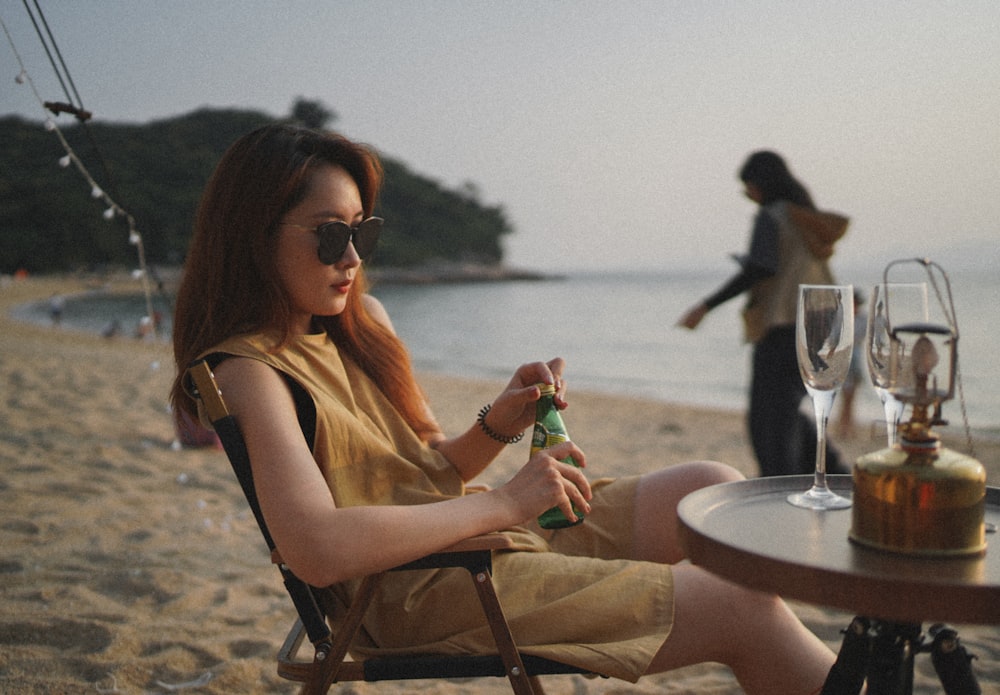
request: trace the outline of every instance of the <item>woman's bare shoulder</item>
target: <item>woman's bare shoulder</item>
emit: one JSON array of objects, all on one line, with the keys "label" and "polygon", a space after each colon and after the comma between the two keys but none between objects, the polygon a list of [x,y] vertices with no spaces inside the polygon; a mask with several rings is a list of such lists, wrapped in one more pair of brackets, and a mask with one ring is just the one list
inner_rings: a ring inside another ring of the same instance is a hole
[{"label": "woman's bare shoulder", "polygon": [[361,299],[366,310],[376,321],[384,326],[395,335],[395,331],[388,313],[380,301],[374,296],[366,293]]}]

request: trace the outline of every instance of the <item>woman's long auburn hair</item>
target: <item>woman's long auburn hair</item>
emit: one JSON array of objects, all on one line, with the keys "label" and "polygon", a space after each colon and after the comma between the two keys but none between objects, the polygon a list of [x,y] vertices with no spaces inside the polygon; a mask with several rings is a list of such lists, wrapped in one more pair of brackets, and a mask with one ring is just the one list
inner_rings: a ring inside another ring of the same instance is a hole
[{"label": "woman's long auburn hair", "polygon": [[[170,395],[175,412],[183,411],[196,417],[196,406],[184,389],[184,372],[197,357],[234,335],[273,330],[283,337],[276,349],[288,340],[291,309],[274,262],[279,224],[284,215],[304,198],[312,172],[320,165],[336,165],[346,170],[359,188],[365,217],[372,215],[384,174],[379,159],[372,150],[338,135],[287,125],[268,125],[246,135],[235,142],[222,157],[206,187],[199,206],[176,303],[173,327],[173,347],[177,372]],[[391,401],[415,431],[425,440],[439,429],[427,410],[425,398],[416,382],[407,350],[399,339],[365,310],[362,297],[368,287],[362,266],[358,272],[344,310],[340,315],[314,318],[343,353],[357,363]]]}]

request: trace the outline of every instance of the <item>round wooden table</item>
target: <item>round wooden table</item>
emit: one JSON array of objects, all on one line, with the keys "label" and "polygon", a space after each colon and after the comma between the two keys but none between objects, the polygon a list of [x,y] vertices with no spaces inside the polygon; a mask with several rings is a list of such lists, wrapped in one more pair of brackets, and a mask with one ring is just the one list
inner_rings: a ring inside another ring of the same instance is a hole
[{"label": "round wooden table", "polygon": [[[747,480],[708,487],[690,494],[679,505],[682,541],[692,562],[736,583],[804,602],[830,607],[881,620],[917,624],[928,621],[974,624],[1000,624],[1000,536],[988,532],[986,555],[955,558],[922,558],[871,549],[848,540],[852,510],[816,511],[791,506],[786,500],[787,494],[808,489],[813,476],[791,476]],[[1000,521],[1000,488],[987,488],[986,521],[995,528]],[[827,476],[831,487],[840,494],[850,495],[852,484],[850,475]]]}]

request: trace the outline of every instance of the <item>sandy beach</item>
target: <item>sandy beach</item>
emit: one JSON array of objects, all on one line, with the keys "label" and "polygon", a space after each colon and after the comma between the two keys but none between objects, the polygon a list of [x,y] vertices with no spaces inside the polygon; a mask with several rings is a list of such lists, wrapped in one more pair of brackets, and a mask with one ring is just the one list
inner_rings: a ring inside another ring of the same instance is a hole
[{"label": "sandy beach", "polygon": [[[14,693],[292,693],[297,688],[276,676],[273,657],[293,619],[292,608],[222,452],[212,449],[177,449],[166,398],[174,369],[168,344],[123,337],[107,339],[54,327],[15,323],[7,315],[12,305],[85,289],[82,278],[7,280],[0,289],[0,510],[0,592],[0,692]],[[570,432],[587,453],[592,477],[638,473],[690,459],[721,459],[752,477],[757,471],[745,434],[742,415],[571,391],[565,418]],[[708,664],[628,683],[566,676],[545,679],[547,693],[555,694],[696,693],[730,694],[741,692],[726,668]],[[421,378],[444,430],[455,433],[471,424],[479,407],[494,397],[503,384],[422,374]],[[1000,627],[957,626],[965,646],[978,657],[975,668],[984,693],[1000,694]],[[338,686],[332,692],[459,694],[491,695],[510,691],[504,679],[459,682]],[[836,649],[850,614],[794,603],[794,609],[812,630]],[[483,482],[502,483],[527,456],[527,441],[507,449]],[[863,428],[856,438],[840,443],[849,458],[880,447],[882,432]],[[1000,482],[1000,442],[977,442],[977,457],[987,466],[990,485]],[[941,693],[928,656],[917,659],[917,693]],[[115,280],[115,289],[139,289],[134,280]]]}]

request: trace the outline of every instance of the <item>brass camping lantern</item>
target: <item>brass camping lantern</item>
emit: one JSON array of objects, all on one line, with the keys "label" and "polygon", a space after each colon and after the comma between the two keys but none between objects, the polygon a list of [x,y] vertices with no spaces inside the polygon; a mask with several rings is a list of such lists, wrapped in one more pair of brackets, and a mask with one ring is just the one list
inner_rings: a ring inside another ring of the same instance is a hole
[{"label": "brass camping lantern", "polygon": [[885,332],[888,336],[889,393],[912,410],[909,421],[900,423],[897,443],[891,447],[864,455],[857,460],[853,472],[854,489],[850,538],[859,544],[913,555],[934,556],[981,554],[986,548],[984,523],[986,476],[983,464],[969,456],[944,448],[931,426],[945,424],[940,415],[943,402],[954,398],[957,367],[958,330],[948,277],[936,263],[926,259],[892,261],[883,272],[883,288],[890,287],[890,269],[903,263],[916,263],[923,266],[930,291],[938,306],[933,316],[927,311],[924,320],[911,320],[901,306],[893,306],[891,292],[886,293],[884,309]]}]

